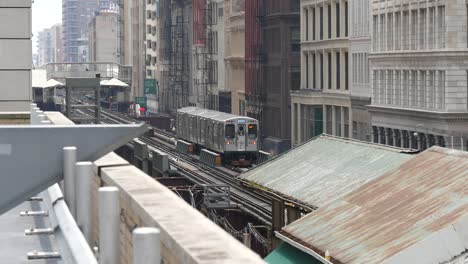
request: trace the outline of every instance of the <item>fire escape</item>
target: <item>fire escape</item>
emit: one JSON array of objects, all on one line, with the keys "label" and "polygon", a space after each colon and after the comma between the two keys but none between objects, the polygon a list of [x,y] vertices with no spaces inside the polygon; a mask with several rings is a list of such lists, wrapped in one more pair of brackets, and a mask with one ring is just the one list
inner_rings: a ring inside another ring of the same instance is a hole
[{"label": "fire escape", "polygon": [[262,27],[264,19],[263,0],[258,0],[254,1],[246,1],[245,4],[245,85],[246,111],[248,116],[258,119],[260,123],[262,123],[265,103],[267,97],[264,85],[262,64],[264,61],[266,56],[263,47],[263,40]]},{"label": "fire escape", "polygon": [[183,0],[171,0],[169,4],[169,12],[164,15],[168,16],[164,23],[166,28],[166,38],[169,43],[165,50],[165,56],[167,65],[167,81],[165,84],[163,98],[162,97],[165,110],[173,111],[179,108],[184,107],[189,105],[189,59],[188,36],[187,29],[188,19],[184,13],[184,8],[187,2]]},{"label": "fire escape", "polygon": [[213,5],[210,0],[192,0],[193,14],[193,43],[195,47],[195,64],[197,71],[194,77],[194,83],[199,96],[198,100],[201,105],[205,108],[216,110],[217,106],[214,93],[213,92],[213,87],[216,83],[215,81],[213,59],[215,53],[213,41],[218,41],[213,38],[213,26],[215,23],[216,16],[213,16]]}]

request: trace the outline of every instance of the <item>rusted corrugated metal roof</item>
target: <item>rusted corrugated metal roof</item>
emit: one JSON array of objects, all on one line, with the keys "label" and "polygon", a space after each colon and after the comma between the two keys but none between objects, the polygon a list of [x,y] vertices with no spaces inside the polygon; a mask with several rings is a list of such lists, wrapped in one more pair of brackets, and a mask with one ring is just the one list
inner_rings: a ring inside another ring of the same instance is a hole
[{"label": "rusted corrugated metal roof", "polygon": [[319,253],[329,250],[334,259],[342,263],[448,263],[468,250],[468,153],[437,147],[433,147],[391,171],[354,191],[326,205],[283,229],[282,233]]},{"label": "rusted corrugated metal roof", "polygon": [[407,154],[408,150],[329,136],[323,135],[245,173],[238,176],[243,180],[254,186],[266,189],[313,208],[319,207],[339,196],[358,188],[373,179],[398,166],[414,156]]}]

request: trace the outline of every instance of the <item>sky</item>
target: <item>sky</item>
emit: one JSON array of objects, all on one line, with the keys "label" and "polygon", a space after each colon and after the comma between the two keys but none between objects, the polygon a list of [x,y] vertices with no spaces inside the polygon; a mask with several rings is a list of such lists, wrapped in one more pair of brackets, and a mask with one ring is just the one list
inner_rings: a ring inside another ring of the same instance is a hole
[{"label": "sky", "polygon": [[33,53],[35,53],[37,49],[37,38],[38,32],[50,27],[57,23],[62,23],[62,0],[35,0],[32,6],[32,19],[33,41],[32,45],[33,49]]}]

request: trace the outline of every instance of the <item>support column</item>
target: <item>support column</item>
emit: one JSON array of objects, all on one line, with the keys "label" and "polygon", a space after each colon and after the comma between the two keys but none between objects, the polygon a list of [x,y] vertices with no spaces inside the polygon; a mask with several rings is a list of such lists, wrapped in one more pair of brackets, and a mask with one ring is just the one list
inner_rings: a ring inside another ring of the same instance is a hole
[{"label": "support column", "polygon": [[377,127],[378,143],[378,144],[382,144],[384,140],[384,136],[381,128],[379,127]]},{"label": "support column", "polygon": [[[344,107],[340,107],[341,122],[340,127],[341,125],[341,135],[339,136],[344,137],[345,137],[345,116],[344,111],[345,113]],[[353,134],[349,134],[349,131],[348,130],[348,134],[351,135]]]},{"label": "support column", "polygon": [[422,135],[421,133],[417,133],[417,139],[416,137],[417,143],[417,149],[420,151],[422,151],[422,141],[421,143],[422,139]]},{"label": "support column", "polygon": [[291,144],[294,146],[296,143],[296,127],[295,110],[295,103],[293,102],[291,102]]},{"label": "support column", "polygon": [[408,50],[411,50],[414,41],[413,36],[415,36],[415,32],[412,32],[412,28],[413,14],[411,7],[411,3],[408,3],[409,7],[408,14],[408,30],[409,34],[408,39]]},{"label": "support column", "polygon": [[327,112],[326,105],[323,105],[322,107],[323,111],[322,109],[323,113],[323,133],[327,134]]},{"label": "support column", "polygon": [[64,178],[64,193],[65,201],[70,210],[72,215],[76,220],[76,205],[75,182],[75,165],[77,161],[77,148],[73,146],[63,147],[63,156]]},{"label": "support column", "polygon": [[371,128],[371,142],[374,143],[375,143],[377,139],[376,134],[376,128],[377,127],[373,126]]},{"label": "support column", "polygon": [[155,228],[138,228],[133,231],[133,239],[132,237],[133,245],[133,264],[159,263],[161,263],[161,252],[160,231]]},{"label": "support column", "polygon": [[398,130],[394,129],[391,129],[392,135],[392,145],[396,147],[398,147],[399,143],[398,145],[397,139],[397,135],[396,131]]},{"label": "support column", "polygon": [[272,248],[276,248],[281,242],[274,234],[275,231],[279,231],[285,226],[284,217],[285,219],[284,210],[284,203],[280,200],[273,199],[272,202],[272,231],[273,233],[271,237],[272,237]]},{"label": "support column", "polygon": [[298,115],[298,119],[297,117],[298,123],[297,129],[298,131],[298,140],[297,138],[298,144],[301,144],[302,142],[302,116],[301,109],[302,107],[301,103],[298,103],[297,105],[298,111],[297,110]]},{"label": "support column", "polygon": [[435,4],[434,2],[435,8],[435,16],[434,21],[435,19],[434,28],[434,39],[435,37],[434,49],[438,49],[439,47],[439,29],[438,25],[439,17],[439,12],[438,8],[439,2],[438,0],[435,0]]},{"label": "support column", "polygon": [[386,128],[384,128],[385,140],[385,145],[390,145],[390,134],[388,129]]},{"label": "support column", "polygon": [[332,133],[335,137],[336,135],[336,107],[334,106],[332,106],[332,119],[331,117],[332,123]]},{"label": "support column", "polygon": [[93,178],[94,174],[93,169],[93,162],[76,162],[76,191],[77,221],[78,225],[81,229],[84,237],[91,246],[92,242],[92,218],[93,214],[92,209],[92,198]]},{"label": "support column", "polygon": [[114,187],[101,187],[99,190],[99,252],[99,263],[106,264],[120,264],[120,215],[119,192],[118,188]]},{"label": "support column", "polygon": [[411,131],[407,131],[408,136],[408,140],[409,148],[412,149],[413,149],[413,138],[414,140],[413,132]]}]

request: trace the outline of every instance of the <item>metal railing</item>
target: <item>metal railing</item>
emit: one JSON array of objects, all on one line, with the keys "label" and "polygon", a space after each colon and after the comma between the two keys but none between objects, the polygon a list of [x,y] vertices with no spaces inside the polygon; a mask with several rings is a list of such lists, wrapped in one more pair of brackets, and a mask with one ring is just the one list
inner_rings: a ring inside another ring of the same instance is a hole
[{"label": "metal railing", "polygon": [[76,77],[80,78],[87,77],[94,77],[98,74],[100,74],[101,78],[106,79],[116,78],[130,85],[132,84],[132,66],[121,65],[117,63],[109,62],[83,62],[81,63],[52,63],[46,64],[47,79],[55,79],[59,81],[64,81],[65,78]]}]

